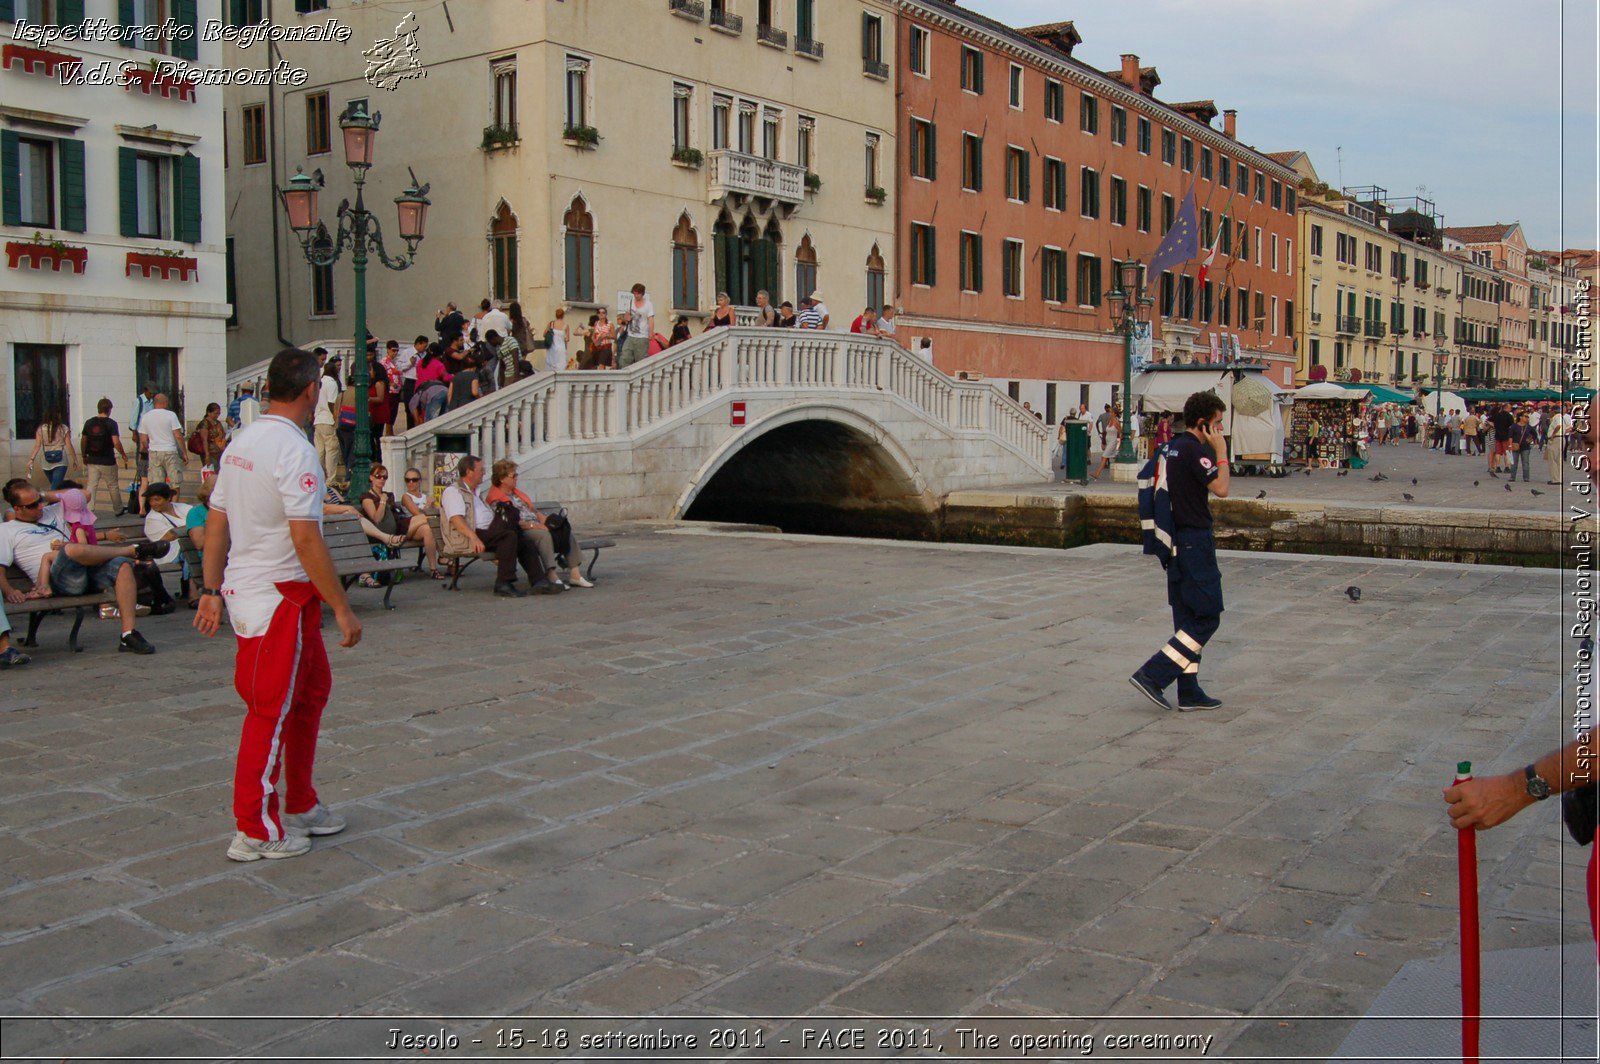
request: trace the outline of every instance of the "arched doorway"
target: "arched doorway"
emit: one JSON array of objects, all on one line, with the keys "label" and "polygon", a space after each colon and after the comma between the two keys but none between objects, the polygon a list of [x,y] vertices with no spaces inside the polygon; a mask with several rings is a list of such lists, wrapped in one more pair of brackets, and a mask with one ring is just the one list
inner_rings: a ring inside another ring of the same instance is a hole
[{"label": "arched doorway", "polygon": [[489,236],[491,263],[491,297],[503,304],[518,299],[518,222],[516,216],[507,203],[502,199],[489,225]]}]

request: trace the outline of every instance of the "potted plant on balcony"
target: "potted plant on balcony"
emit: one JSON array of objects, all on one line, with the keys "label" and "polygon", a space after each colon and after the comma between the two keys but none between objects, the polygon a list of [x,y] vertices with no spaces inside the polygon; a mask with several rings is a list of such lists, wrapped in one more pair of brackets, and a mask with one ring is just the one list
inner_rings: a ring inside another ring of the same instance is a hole
[{"label": "potted plant on balcony", "polygon": [[595,149],[601,137],[596,127],[585,125],[564,127],[563,140],[569,145],[586,150]]},{"label": "potted plant on balcony", "polygon": [[486,126],[483,131],[481,149],[485,151],[491,151],[514,145],[521,141],[516,126]]},{"label": "potted plant on balcony", "polygon": [[691,147],[680,147],[673,151],[671,158],[673,163],[689,168],[698,168],[702,166],[704,159],[702,150]]},{"label": "potted plant on balcony", "polygon": [[804,184],[806,189],[811,192],[818,192],[822,186],[822,180],[819,175],[813,172],[807,171],[804,178]]},{"label": "potted plant on balcony", "polygon": [[156,279],[167,280],[175,274],[177,279],[185,281],[198,277],[198,258],[185,255],[180,251],[171,249],[156,249],[152,251],[128,251],[126,257],[125,275],[130,277],[137,268],[145,278],[151,278],[154,270]]},{"label": "potted plant on balcony", "polygon": [[42,232],[36,231],[30,241],[7,241],[6,246],[7,264],[9,268],[20,268],[25,259],[30,268],[41,270],[48,268],[54,272],[61,272],[64,263],[70,272],[81,274],[85,271],[88,253],[88,247],[69,245],[60,240],[46,239]]},{"label": "potted plant on balcony", "polygon": [[865,195],[866,199],[878,205],[882,205],[885,201],[887,196],[887,190],[880,186],[873,186],[866,189]]}]

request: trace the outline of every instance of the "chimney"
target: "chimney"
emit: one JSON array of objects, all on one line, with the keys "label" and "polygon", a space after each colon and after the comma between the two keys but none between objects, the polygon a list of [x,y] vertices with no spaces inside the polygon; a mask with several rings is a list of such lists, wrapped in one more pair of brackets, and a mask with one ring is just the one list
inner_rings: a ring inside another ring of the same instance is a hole
[{"label": "chimney", "polygon": [[1134,54],[1123,54],[1121,58],[1122,70],[1121,79],[1135,91],[1141,91],[1141,67],[1139,57]]},{"label": "chimney", "polygon": [[1230,139],[1236,139],[1236,121],[1237,111],[1234,109],[1225,109],[1223,113],[1223,131],[1225,136]]}]

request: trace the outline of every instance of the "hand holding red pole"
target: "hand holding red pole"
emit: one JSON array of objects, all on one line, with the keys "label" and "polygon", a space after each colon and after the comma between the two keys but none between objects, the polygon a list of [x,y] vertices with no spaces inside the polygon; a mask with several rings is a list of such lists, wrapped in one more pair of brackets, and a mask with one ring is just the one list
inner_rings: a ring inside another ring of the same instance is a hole
[{"label": "hand holding red pole", "polygon": [[[1462,1051],[1464,1064],[1477,1064],[1479,1057],[1481,989],[1477,866],[1475,828],[1458,829],[1458,876],[1461,931],[1460,960],[1462,999]],[[1455,783],[1459,784],[1472,778],[1470,761],[1459,762]]]}]

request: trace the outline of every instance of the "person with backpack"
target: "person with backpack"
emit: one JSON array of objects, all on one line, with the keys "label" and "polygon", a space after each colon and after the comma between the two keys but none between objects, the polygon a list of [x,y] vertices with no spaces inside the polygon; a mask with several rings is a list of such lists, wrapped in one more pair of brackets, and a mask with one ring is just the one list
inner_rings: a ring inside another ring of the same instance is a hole
[{"label": "person with backpack", "polygon": [[1139,475],[1139,515],[1144,529],[1145,553],[1156,555],[1166,571],[1168,600],[1174,621],[1174,635],[1129,678],[1129,683],[1160,709],[1171,710],[1163,691],[1176,680],[1179,711],[1214,710],[1223,705],[1200,687],[1198,676],[1203,648],[1218,629],[1224,606],[1208,496],[1224,498],[1229,494],[1230,472],[1220,418],[1226,404],[1212,391],[1194,393],[1186,400],[1183,413],[1186,429],[1144,466]]},{"label": "person with backpack", "polygon": [[120,437],[118,423],[110,417],[113,407],[112,401],[103,397],[97,402],[97,416],[85,421],[80,434],[80,449],[86,471],[86,491],[91,509],[94,505],[100,488],[103,484],[110,493],[112,511],[117,513],[120,503],[121,488],[118,467],[129,460]]}]

